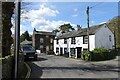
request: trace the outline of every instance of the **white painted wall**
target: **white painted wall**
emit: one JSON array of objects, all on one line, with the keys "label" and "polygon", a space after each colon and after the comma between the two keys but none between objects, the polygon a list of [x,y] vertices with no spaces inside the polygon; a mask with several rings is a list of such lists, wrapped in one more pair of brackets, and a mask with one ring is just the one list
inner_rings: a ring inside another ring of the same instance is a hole
[{"label": "white painted wall", "polygon": [[90,35],[89,38],[89,44],[90,48],[89,46],[90,50],[91,51],[95,49],[95,35]]},{"label": "white painted wall", "polygon": [[[112,49],[114,44],[114,36],[112,32],[110,31],[108,27],[105,27],[106,25],[102,26],[95,34],[95,47],[97,48],[102,47],[108,49]],[[112,39],[112,41],[109,40],[109,35],[111,35]]]},{"label": "white painted wall", "polygon": [[[63,49],[63,55],[64,53],[64,48],[67,48],[67,49],[69,53],[69,57],[71,57],[70,50],[70,48],[82,47],[82,52],[85,47],[85,49],[88,48],[88,44],[83,44],[83,36],[80,37],[77,37],[75,38],[76,42],[76,44],[71,44],[71,38],[68,38],[67,40],[67,44],[64,44],[64,39],[59,39],[59,44],[56,44],[57,40],[54,40],[54,51],[57,56],[58,53],[56,53],[56,48],[59,48],[59,52],[60,52],[60,47],[62,47]],[[90,40],[90,50],[93,50],[95,47],[95,36],[93,35],[91,35],[89,36]],[[76,50],[76,59],[77,57],[77,48]],[[59,53],[59,54],[60,54],[61,53]]]},{"label": "white painted wall", "polygon": [[[107,49],[112,49],[114,44],[114,36],[112,32],[110,31],[108,27],[105,27],[105,25],[99,29],[95,34],[96,35],[90,35],[89,38],[90,47],[90,51],[95,50],[93,49],[103,47]],[[60,51],[60,47],[62,47],[63,49],[63,55],[64,53],[64,48],[66,48],[67,48],[69,53],[69,57],[71,57],[70,50],[70,48],[82,47],[82,52],[84,48],[87,49],[88,48],[88,44],[83,44],[83,36],[79,37],[77,37],[75,38],[76,42],[76,44],[71,44],[71,38],[68,38],[67,40],[67,44],[64,44],[64,39],[59,39],[59,44],[56,44],[56,41],[58,40],[54,40],[54,51],[56,54],[56,47],[59,48],[59,53]],[[109,35],[111,35],[112,39],[112,41],[109,41]],[[77,57],[77,48],[76,50],[76,59]]]},{"label": "white painted wall", "polygon": [[[64,44],[64,39],[59,39],[58,43],[59,42],[59,44],[56,44],[57,43],[57,40],[54,40],[54,51],[56,53],[56,48],[59,48],[59,52],[60,52],[60,48],[63,48],[63,54],[64,54],[64,48],[67,48],[68,45],[67,44]],[[59,54],[61,54],[59,53]]]}]

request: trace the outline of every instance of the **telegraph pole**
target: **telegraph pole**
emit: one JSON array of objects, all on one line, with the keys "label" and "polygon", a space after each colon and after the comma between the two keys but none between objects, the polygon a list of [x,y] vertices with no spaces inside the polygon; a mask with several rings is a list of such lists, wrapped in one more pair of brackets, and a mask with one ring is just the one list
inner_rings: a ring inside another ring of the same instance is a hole
[{"label": "telegraph pole", "polygon": [[90,9],[88,5],[87,9],[86,14],[87,12],[87,30],[88,42],[88,52],[90,50],[90,46],[89,39],[89,9]]},{"label": "telegraph pole", "polygon": [[21,5],[20,0],[16,0],[15,7],[15,43],[14,41],[15,46],[14,51],[14,79],[17,80],[18,76],[18,71],[19,57],[19,53],[20,39],[20,9]]}]

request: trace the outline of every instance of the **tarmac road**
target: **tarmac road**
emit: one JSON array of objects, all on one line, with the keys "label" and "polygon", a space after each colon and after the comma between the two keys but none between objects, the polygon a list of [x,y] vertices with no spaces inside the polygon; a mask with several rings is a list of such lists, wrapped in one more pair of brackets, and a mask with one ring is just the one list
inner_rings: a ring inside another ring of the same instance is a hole
[{"label": "tarmac road", "polygon": [[46,55],[40,55],[37,61],[29,61],[27,62],[31,69],[31,74],[30,78],[118,78],[118,72],[120,71],[118,66],[118,62],[117,60],[113,60],[97,62],[87,62],[80,60],[78,60],[70,58],[66,58],[62,56]]}]

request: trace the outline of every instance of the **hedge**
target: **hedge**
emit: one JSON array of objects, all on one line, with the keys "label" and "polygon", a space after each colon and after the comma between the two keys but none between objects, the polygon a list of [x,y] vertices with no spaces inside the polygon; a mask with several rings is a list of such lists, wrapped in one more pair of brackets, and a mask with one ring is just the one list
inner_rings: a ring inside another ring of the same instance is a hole
[{"label": "hedge", "polygon": [[[13,55],[8,55],[10,56],[6,56],[3,60],[2,58],[2,78],[6,78],[4,79],[9,78],[13,78],[13,66],[14,68],[13,63],[14,59],[13,61],[14,58]],[[19,78],[26,78],[22,75],[25,73],[26,73],[24,69],[25,68],[24,61],[24,55],[23,54],[19,54],[19,61],[18,70],[18,74]]]},{"label": "hedge", "polygon": [[107,49],[101,48],[97,48],[92,51],[83,51],[81,55],[81,58],[86,61],[100,61],[107,60],[115,58],[118,54],[119,53],[115,50],[108,51]]}]

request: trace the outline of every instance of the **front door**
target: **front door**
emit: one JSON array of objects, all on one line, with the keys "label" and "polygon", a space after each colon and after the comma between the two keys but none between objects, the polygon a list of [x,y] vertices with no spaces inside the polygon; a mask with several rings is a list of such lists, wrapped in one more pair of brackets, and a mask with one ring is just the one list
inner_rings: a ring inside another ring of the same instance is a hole
[{"label": "front door", "polygon": [[60,56],[64,55],[63,54],[63,48],[60,48]]},{"label": "front door", "polygon": [[80,58],[81,56],[81,51],[82,47],[77,47],[77,58]]}]

